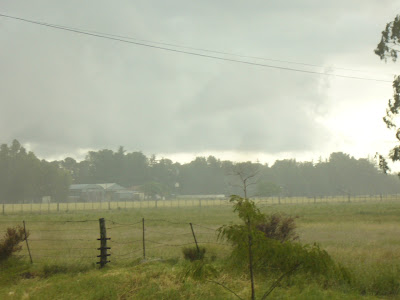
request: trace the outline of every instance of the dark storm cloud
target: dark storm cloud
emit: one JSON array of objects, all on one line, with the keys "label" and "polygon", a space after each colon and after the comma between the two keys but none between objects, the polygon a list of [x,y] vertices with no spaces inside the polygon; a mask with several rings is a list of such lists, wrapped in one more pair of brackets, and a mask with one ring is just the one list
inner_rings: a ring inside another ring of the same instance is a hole
[{"label": "dark storm cloud", "polygon": [[[328,131],[315,120],[332,105],[321,88],[329,79],[310,75],[235,64],[140,47],[21,23],[11,20],[0,19],[0,44],[2,49],[0,59],[0,141],[9,143],[14,137],[33,146],[33,150],[43,156],[74,152],[79,148],[114,148],[121,144],[131,150],[142,150],[146,152],[257,151],[272,153],[286,151],[313,151],[328,140]],[[388,14],[396,1],[371,1],[369,6],[363,1],[338,1],[334,2],[310,1],[205,1],[198,2],[180,1],[42,1],[28,2],[5,0],[2,4],[2,13],[54,23],[146,39],[267,57],[305,61],[324,65],[331,54],[362,51],[372,52],[370,40],[376,41],[383,24],[393,16]]]}]

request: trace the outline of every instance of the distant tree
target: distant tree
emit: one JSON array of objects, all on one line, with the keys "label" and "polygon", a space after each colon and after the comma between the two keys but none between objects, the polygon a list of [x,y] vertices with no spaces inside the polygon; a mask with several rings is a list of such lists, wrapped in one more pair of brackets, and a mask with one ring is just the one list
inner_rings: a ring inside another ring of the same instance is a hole
[{"label": "distant tree", "polygon": [[63,160],[59,162],[59,166],[70,173],[73,182],[77,182],[77,178],[79,173],[79,166],[78,162],[74,159],[70,157],[68,157]]},{"label": "distant tree", "polygon": [[124,179],[125,183],[121,185],[131,186],[142,185],[151,180],[150,173],[149,163],[149,159],[141,152],[132,152],[125,155],[125,161],[123,169],[125,174],[126,174]]},{"label": "distant tree", "polygon": [[40,160],[35,156],[33,152],[27,152],[16,139],[10,146],[4,144],[0,146],[0,198],[6,202],[27,202],[35,201],[43,196],[50,196],[54,199],[61,201],[65,200],[71,180],[70,173],[66,170],[61,168],[58,162],[50,163],[44,160]]},{"label": "distant tree", "polygon": [[146,197],[151,198],[149,199],[154,199],[158,196],[162,197],[166,197],[170,196],[171,192],[171,191],[168,186],[165,185],[157,182],[150,182],[146,183],[140,187],[140,191],[144,193]]},{"label": "distant tree", "polygon": [[186,194],[223,194],[225,190],[224,172],[220,161],[211,156],[207,157],[197,157],[192,161],[179,167],[179,171],[178,182],[180,183],[181,193]]},{"label": "distant tree", "polygon": [[261,170],[260,169],[261,165],[257,163],[256,165],[249,161],[248,162],[244,162],[233,164],[227,174],[231,178],[230,183],[233,192],[230,194],[242,194],[245,199],[256,195],[256,186],[259,181],[260,177]]},{"label": "distant tree", "polygon": [[175,186],[175,184],[178,180],[179,168],[179,164],[175,164],[169,159],[163,158],[159,160],[154,162],[155,163],[150,166],[149,173],[150,171],[150,176],[153,181],[161,183],[166,186],[171,190],[173,190]]},{"label": "distant tree", "polygon": [[257,196],[266,197],[276,196],[280,194],[281,192],[281,187],[276,184],[271,182],[259,181],[256,185],[256,194]]},{"label": "distant tree", "polygon": [[288,196],[295,196],[293,195],[299,196],[303,194],[304,189],[304,185],[303,178],[300,173],[299,165],[296,160],[292,159],[286,159],[284,160],[278,160],[272,165],[271,170],[274,176],[274,182],[282,187],[282,191],[283,195]]}]

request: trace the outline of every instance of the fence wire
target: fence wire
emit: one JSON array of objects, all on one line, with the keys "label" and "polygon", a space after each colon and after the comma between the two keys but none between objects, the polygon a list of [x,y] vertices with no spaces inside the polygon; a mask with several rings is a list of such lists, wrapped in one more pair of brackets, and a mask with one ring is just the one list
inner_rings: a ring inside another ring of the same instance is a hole
[{"label": "fence wire", "polygon": [[[84,220],[51,220],[47,221],[37,220],[26,220],[25,225],[28,236],[27,240],[29,247],[29,251],[24,241],[21,251],[14,256],[20,259],[29,260],[31,256],[34,263],[45,263],[50,259],[56,262],[67,262],[77,260],[93,263],[99,260],[100,248],[98,220],[88,219]],[[181,257],[182,247],[196,245],[189,222],[177,222],[173,220],[155,218],[126,223],[110,219],[106,220],[108,241],[107,245],[110,258],[133,259],[156,257]],[[215,245],[216,247],[229,245],[219,242],[216,238],[215,229],[198,224],[193,224],[198,245]],[[22,225],[24,221],[12,220],[0,220],[0,239],[7,234],[6,228]],[[198,228],[203,229],[197,232]]]}]

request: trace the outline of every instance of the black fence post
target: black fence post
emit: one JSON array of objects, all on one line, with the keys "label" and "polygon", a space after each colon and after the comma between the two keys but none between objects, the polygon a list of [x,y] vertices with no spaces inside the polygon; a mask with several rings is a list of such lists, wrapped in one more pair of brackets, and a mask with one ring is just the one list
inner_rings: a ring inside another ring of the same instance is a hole
[{"label": "black fence post", "polygon": [[3,201],[2,208],[2,214],[5,215],[5,204]]},{"label": "black fence post", "polygon": [[109,261],[106,259],[111,255],[107,253],[108,248],[109,249],[112,249],[109,247],[107,247],[107,240],[110,240],[110,238],[107,238],[106,233],[106,226],[104,217],[99,219],[100,231],[100,241],[100,248],[96,249],[99,250],[100,250],[100,255],[96,256],[100,258],[100,262],[97,262],[97,264],[100,264],[100,268],[103,268]]}]

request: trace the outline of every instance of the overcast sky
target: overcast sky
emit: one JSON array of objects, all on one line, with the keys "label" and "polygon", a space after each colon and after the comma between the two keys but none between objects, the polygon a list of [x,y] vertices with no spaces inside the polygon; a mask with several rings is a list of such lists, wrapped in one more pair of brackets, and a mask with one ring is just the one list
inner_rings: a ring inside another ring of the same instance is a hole
[{"label": "overcast sky", "polygon": [[[382,120],[388,99],[392,96],[391,82],[380,82],[310,74],[217,60],[156,49],[58,30],[0,17],[0,143],[9,143],[15,138],[42,158],[55,159],[70,156],[81,159],[89,149],[117,149],[121,144],[129,151],[141,151],[182,161],[191,160],[196,155],[212,154],[224,159],[272,161],[279,158],[317,159],[335,151],[343,151],[358,157],[365,157],[379,151],[386,153],[395,143],[394,134],[386,128]],[[71,1],[39,0],[33,1],[1,0],[0,13],[43,22],[154,41],[257,57],[313,64],[319,67],[230,56],[174,47],[170,48],[263,64],[358,77],[391,80],[400,69],[400,63],[382,62],[373,52],[386,23],[400,13],[400,2],[395,0],[281,1],[240,1],[236,0],[170,1]]]}]

